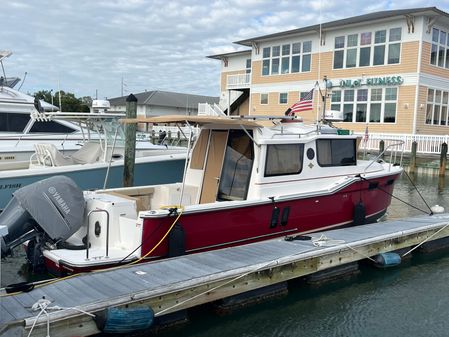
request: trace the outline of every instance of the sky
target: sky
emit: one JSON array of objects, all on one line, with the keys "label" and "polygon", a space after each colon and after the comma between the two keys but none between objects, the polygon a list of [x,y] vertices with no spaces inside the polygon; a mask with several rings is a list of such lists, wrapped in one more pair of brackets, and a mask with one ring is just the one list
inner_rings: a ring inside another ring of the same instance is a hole
[{"label": "sky", "polygon": [[207,58],[205,56],[248,49],[233,42],[263,35],[383,10],[424,7],[434,6],[449,13],[449,0],[442,0],[431,3],[424,0],[380,0],[376,1],[338,0],[305,1],[301,0],[175,0],[0,0],[0,50],[9,50],[14,53],[3,62],[7,76],[17,76],[23,79],[26,71],[27,76],[20,90],[32,94],[39,90],[62,90],[74,93],[77,97],[89,96],[101,99],[120,96],[123,88],[123,95],[153,90],[162,90],[202,95],[219,96],[220,61]]}]

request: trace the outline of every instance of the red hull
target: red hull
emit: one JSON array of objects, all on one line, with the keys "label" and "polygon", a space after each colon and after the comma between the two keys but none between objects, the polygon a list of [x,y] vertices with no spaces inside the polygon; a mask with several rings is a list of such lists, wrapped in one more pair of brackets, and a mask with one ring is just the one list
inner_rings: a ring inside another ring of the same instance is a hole
[{"label": "red hull", "polygon": [[[354,207],[361,201],[365,208],[366,219],[373,221],[383,215],[390,204],[395,180],[400,176],[398,174],[390,176],[354,183],[336,193],[326,196],[320,196],[273,203],[269,202],[257,205],[208,211],[181,215],[178,222],[182,227],[185,234],[185,247],[186,253],[191,253],[245,244],[280,237],[291,234],[306,233],[332,228],[348,226],[352,224],[354,217]],[[144,241],[141,252],[142,256],[155,247],[173,223],[175,216],[158,218],[144,218],[142,240]],[[112,267],[112,265],[78,267],[66,265],[62,261],[58,264],[46,258],[45,263],[50,273],[58,276]],[[168,240],[167,238],[147,257],[155,259],[168,256]],[[274,206],[279,208],[279,218],[275,225],[271,225]],[[281,224],[282,215],[285,208],[289,208],[287,224]],[[373,183],[378,183],[378,188],[374,188]]]},{"label": "red hull", "polygon": [[[395,175],[366,181],[357,182],[332,195],[292,200],[288,201],[262,204],[237,208],[207,211],[181,215],[178,223],[182,225],[185,235],[185,248],[187,253],[209,250],[260,241],[296,233],[304,233],[350,225],[354,218],[354,208],[360,201],[364,204],[366,217],[372,222],[384,214],[391,201],[391,195],[395,181],[400,175]],[[175,218],[170,217],[166,218],[144,218],[142,255],[151,250],[158,242],[170,227]],[[168,241],[166,238],[149,257],[165,257],[168,253]],[[279,219],[275,226],[271,226],[273,210],[275,206],[280,209]],[[281,224],[282,212],[289,207],[288,221],[285,225]],[[370,184],[378,183],[377,188]]]}]

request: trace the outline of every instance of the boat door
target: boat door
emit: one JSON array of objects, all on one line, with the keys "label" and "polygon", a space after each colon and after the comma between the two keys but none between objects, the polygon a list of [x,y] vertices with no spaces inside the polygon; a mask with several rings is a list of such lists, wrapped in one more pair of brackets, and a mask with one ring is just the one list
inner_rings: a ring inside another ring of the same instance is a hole
[{"label": "boat door", "polygon": [[217,198],[219,182],[223,163],[228,134],[228,130],[211,130],[207,155],[200,200],[200,204],[215,202]]}]

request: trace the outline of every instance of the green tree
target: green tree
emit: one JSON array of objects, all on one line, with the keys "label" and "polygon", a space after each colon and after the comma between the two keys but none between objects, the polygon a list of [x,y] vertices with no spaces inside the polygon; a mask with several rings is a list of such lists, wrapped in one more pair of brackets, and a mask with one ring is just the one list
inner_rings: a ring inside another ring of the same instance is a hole
[{"label": "green tree", "polygon": [[[89,96],[78,98],[72,93],[67,92],[60,90],[62,110],[60,107],[60,110],[67,112],[89,112],[92,100]],[[59,91],[55,92],[52,100],[52,92],[48,90],[37,91],[33,96],[39,99],[42,99],[47,102],[59,107]]]}]

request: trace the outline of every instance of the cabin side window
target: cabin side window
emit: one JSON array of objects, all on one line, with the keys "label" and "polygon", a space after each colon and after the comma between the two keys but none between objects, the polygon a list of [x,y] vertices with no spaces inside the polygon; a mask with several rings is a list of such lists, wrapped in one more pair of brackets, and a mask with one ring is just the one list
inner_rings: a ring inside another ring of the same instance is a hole
[{"label": "cabin side window", "polygon": [[318,164],[323,167],[336,166],[347,166],[356,165],[356,139],[320,139],[316,141],[317,147],[317,156]]},{"label": "cabin side window", "polygon": [[30,119],[30,118],[29,114],[17,113],[19,114],[13,113],[0,113],[0,131],[7,132],[23,132],[24,129],[28,123]]},{"label": "cabin side window", "polygon": [[266,161],[265,168],[265,177],[284,175],[290,175],[297,174],[301,173],[303,165],[304,144],[274,144],[272,145],[267,145]]}]

